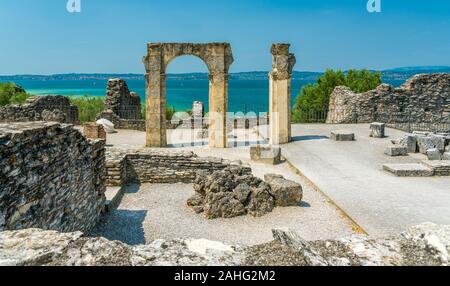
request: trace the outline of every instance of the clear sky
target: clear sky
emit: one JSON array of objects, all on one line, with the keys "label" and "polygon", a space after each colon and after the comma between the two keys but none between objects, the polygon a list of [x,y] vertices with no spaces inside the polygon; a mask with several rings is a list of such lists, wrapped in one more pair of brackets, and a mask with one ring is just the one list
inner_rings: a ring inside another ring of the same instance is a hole
[{"label": "clear sky", "polygon": [[[298,61],[296,70],[321,71],[327,68],[359,68],[382,69],[405,66],[432,65],[450,65],[450,0],[381,0],[382,13],[367,13],[367,0],[146,0],[81,0],[81,13],[68,13],[66,9],[67,0],[0,0],[0,74],[44,74],[77,72],[94,73],[143,73],[142,56],[146,53],[146,42],[170,41],[177,42],[199,42],[226,41],[232,44],[235,61],[232,67],[232,72],[262,70],[269,70],[271,66],[270,45],[275,42],[290,42]],[[170,64],[169,73],[206,71],[204,64],[193,57],[182,57]]]}]

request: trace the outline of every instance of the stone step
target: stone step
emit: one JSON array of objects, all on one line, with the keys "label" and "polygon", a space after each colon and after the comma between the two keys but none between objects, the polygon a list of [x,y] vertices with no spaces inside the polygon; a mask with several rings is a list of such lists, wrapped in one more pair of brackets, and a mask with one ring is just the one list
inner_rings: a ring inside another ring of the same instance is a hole
[{"label": "stone step", "polygon": [[435,161],[429,160],[425,160],[421,162],[427,167],[433,170],[434,175],[439,176],[450,176],[450,160],[433,160]]},{"label": "stone step", "polygon": [[119,206],[120,203],[124,194],[124,188],[122,187],[107,187],[107,189],[105,193],[106,198],[105,205],[105,212],[110,212],[112,211]]},{"label": "stone step", "polygon": [[393,174],[398,177],[430,177],[434,175],[433,169],[422,164],[418,163],[411,163],[407,164],[387,164],[383,165],[383,169],[388,172]]}]

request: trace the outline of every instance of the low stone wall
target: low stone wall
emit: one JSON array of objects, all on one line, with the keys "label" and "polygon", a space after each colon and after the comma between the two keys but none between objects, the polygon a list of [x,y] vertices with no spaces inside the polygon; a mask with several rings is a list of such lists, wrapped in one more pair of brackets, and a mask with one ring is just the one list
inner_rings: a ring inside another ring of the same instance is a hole
[{"label": "low stone wall", "polygon": [[387,84],[383,84],[373,90],[359,94],[352,92],[349,88],[341,86],[335,88],[330,100],[327,123],[366,123],[377,122],[401,124],[404,123],[435,123],[450,122],[450,74],[424,74],[422,75],[416,75],[399,88],[395,88]]},{"label": "low stone wall", "polygon": [[104,140],[89,141],[84,138],[79,131],[73,129],[72,125],[54,123],[34,122],[18,123],[0,124],[0,231],[30,228],[39,228],[64,232],[79,231],[88,231],[97,223],[104,205],[105,197],[105,159],[104,148],[105,144]]},{"label": "low stone wall", "polygon": [[[197,172],[202,170],[213,171],[225,169],[226,167],[240,165],[240,161],[233,162],[219,158],[205,157],[199,157],[192,152],[178,152],[154,150],[132,150],[112,149],[108,148],[106,154],[107,185],[112,186],[119,186],[129,182],[152,183],[176,183],[180,182],[187,183],[193,183]],[[250,171],[252,170],[248,167],[243,167]]]},{"label": "low stone wall", "polygon": [[17,122],[40,121],[51,121],[63,123],[77,124],[79,122],[78,115],[78,108],[70,103],[70,100],[66,97],[59,95],[49,95],[47,96],[36,96],[30,97],[23,105],[11,105],[0,107],[0,122]]}]

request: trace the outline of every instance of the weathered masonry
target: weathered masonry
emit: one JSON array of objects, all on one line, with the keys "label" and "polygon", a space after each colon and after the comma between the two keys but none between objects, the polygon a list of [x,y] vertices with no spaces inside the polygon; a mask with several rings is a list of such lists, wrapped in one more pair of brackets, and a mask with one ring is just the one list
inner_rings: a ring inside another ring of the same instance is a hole
[{"label": "weathered masonry", "polygon": [[35,96],[28,98],[24,104],[20,105],[11,105],[0,107],[0,122],[17,122],[40,121],[51,121],[63,123],[77,124],[79,120],[78,117],[78,108],[70,102],[69,98],[59,95],[49,95],[47,96]]},{"label": "weathered masonry", "polygon": [[138,94],[130,91],[127,84],[124,80],[116,78],[108,81],[106,94],[104,111],[97,116],[97,120],[103,118],[112,122],[116,129],[127,129],[145,131],[145,120],[142,119],[140,98]]},{"label": "weathered masonry", "polygon": [[204,44],[182,43],[148,43],[148,53],[143,60],[146,71],[146,95],[147,117],[146,128],[147,132],[146,147],[163,147],[167,146],[166,123],[166,69],[170,62],[177,57],[185,55],[191,55],[196,56],[203,60],[207,66],[209,71],[209,143],[209,147],[226,148],[227,144],[226,127],[226,116],[228,109],[228,74],[229,68],[233,61],[231,46],[227,43],[212,43]]},{"label": "weathered masonry", "polygon": [[291,139],[291,81],[293,68],[296,62],[295,55],[289,52],[290,44],[273,44],[271,50],[273,61],[273,65],[272,70],[269,74],[270,82],[270,95],[269,108],[270,120],[269,135],[271,144],[275,145],[288,143]]},{"label": "weathered masonry", "polygon": [[65,232],[80,231],[85,232],[90,230],[97,222],[104,206],[105,196],[105,142],[101,140],[89,141],[84,138],[79,131],[73,129],[72,125],[40,122],[29,122],[25,123],[16,123],[0,124],[0,231],[35,228]]},{"label": "weathered masonry", "polygon": [[[197,172],[202,170],[210,172],[224,169],[231,166],[241,166],[241,162],[239,161],[233,162],[219,158],[209,157],[199,157],[192,152],[156,150],[146,149],[137,150],[133,149],[128,150],[120,149],[107,148],[106,157],[106,167],[107,185],[112,186],[120,186],[130,182],[149,183],[193,183]],[[252,172],[249,167],[242,166],[246,171]]]},{"label": "weathered masonry", "polygon": [[450,123],[450,74],[424,74],[414,76],[399,88],[395,88],[386,84],[382,84],[375,89],[364,93],[358,94],[352,92],[349,88],[341,86],[335,88],[330,100],[327,123],[370,123],[375,121],[386,123],[394,123],[398,124],[405,123]]}]

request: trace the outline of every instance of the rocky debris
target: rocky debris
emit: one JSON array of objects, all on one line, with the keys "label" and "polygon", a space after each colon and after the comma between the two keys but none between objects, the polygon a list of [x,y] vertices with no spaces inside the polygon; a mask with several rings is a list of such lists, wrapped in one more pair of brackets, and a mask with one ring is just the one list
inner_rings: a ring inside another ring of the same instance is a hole
[{"label": "rocky debris", "polygon": [[36,229],[29,229],[18,231],[0,232],[0,266],[7,266],[237,266],[241,265],[250,266],[448,266],[450,262],[450,226],[443,226],[427,223],[412,228],[398,235],[378,238],[359,235],[335,240],[305,241],[297,233],[287,230],[273,230],[274,242],[248,247],[236,245],[229,245],[203,239],[188,239],[156,240],[148,244],[132,246],[119,242],[97,237],[91,238],[83,237],[81,232],[69,233],[61,233]]},{"label": "rocky debris", "polygon": [[[411,134],[407,134],[402,137],[403,138],[392,140],[392,143],[397,147],[403,147],[407,148],[407,153],[414,153],[419,152],[423,154],[428,156],[429,160],[440,160],[445,159],[444,153],[449,151],[450,145],[450,136],[445,133],[438,134],[434,134],[430,132],[419,131],[415,131]],[[387,155],[391,154],[388,150]]]},{"label": "rocky debris", "polygon": [[264,176],[264,181],[270,185],[271,193],[275,199],[275,205],[279,207],[299,206],[301,202],[303,197],[303,193],[302,186],[294,181],[286,180],[283,176],[279,175],[272,174],[268,174]]},{"label": "rocky debris", "polygon": [[370,124],[370,137],[377,138],[384,138],[385,136],[385,129],[386,125],[385,123],[381,123],[375,122]]},{"label": "rocky debris", "polygon": [[156,240],[149,244],[132,246],[116,241],[110,241],[104,238],[91,238],[83,237],[81,232],[69,233],[60,233],[53,231],[46,231],[38,229],[29,229],[21,231],[0,232],[0,266],[216,266],[233,266],[242,264],[243,254],[243,248],[236,246],[228,246],[221,243],[204,240],[176,239],[170,241],[162,240]]},{"label": "rocky debris", "polygon": [[245,265],[256,266],[448,266],[450,261],[450,226],[440,226],[432,224],[424,224],[412,228],[400,235],[376,239],[365,236],[357,236],[336,240],[315,241],[309,242],[303,240],[294,232],[282,230],[273,230],[275,241],[270,243],[251,247],[245,251]]},{"label": "rocky debris", "polygon": [[407,156],[408,154],[408,150],[406,147],[398,146],[390,146],[386,148],[385,153],[386,155],[391,156]]},{"label": "rocky debris", "polygon": [[427,150],[426,155],[427,153],[428,160],[440,160],[442,159],[442,155],[440,151],[436,148],[431,149]]},{"label": "rocky debris", "polygon": [[0,108],[0,122],[17,122],[40,121],[65,123],[74,124],[78,124],[79,119],[78,116],[78,110],[77,106],[73,105],[68,98],[61,95],[49,95],[45,96],[35,96],[29,97],[25,103],[20,105],[8,105]]},{"label": "rocky debris", "polygon": [[337,131],[332,131],[331,134],[330,139],[336,141],[354,141],[355,139],[355,134],[352,132],[344,130],[335,130]]},{"label": "rocky debris", "polygon": [[279,146],[267,145],[256,145],[250,147],[250,154],[251,160],[273,165],[278,164],[281,162],[281,149]]},{"label": "rocky debris", "polygon": [[258,217],[272,211],[275,206],[275,201],[270,191],[269,185],[252,175],[248,170],[241,167],[229,167],[229,168],[211,173],[205,171],[197,173],[194,183],[194,189],[196,193],[193,197],[188,200],[187,204],[191,207],[198,213],[203,213],[208,219],[223,218],[229,218],[249,214]]},{"label": "rocky debris", "polygon": [[211,219],[220,218],[230,218],[247,214],[258,217],[262,216],[270,212],[276,207],[299,206],[303,197],[303,193],[301,185],[295,182],[287,180],[282,176],[268,173],[265,177],[266,182],[251,175],[251,170],[245,169],[241,167],[230,167],[223,170],[215,172],[211,174],[207,172],[198,172],[194,184],[194,189],[196,193],[187,201],[187,205],[191,207],[196,213],[204,213],[207,218]]},{"label": "rocky debris", "polygon": [[101,125],[102,125],[106,133],[111,134],[116,133],[116,132],[114,124],[110,121],[106,119],[103,118],[96,121],[96,124]]}]

